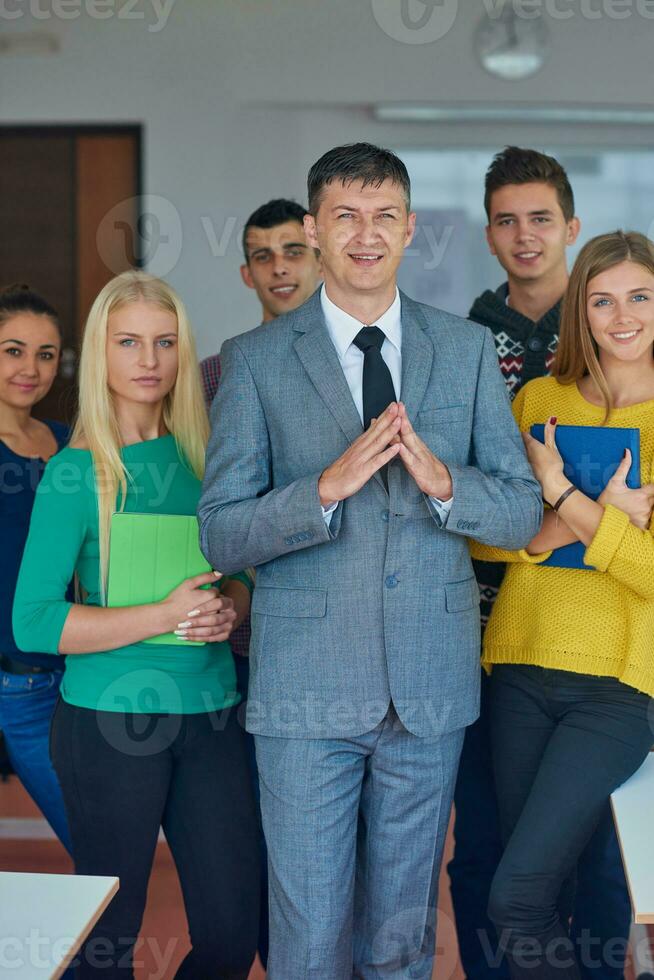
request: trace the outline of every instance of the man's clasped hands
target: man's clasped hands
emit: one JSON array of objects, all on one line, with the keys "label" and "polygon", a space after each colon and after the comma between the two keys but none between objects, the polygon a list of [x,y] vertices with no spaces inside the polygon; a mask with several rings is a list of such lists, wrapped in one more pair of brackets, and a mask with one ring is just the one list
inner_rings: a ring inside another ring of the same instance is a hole
[{"label": "man's clasped hands", "polygon": [[448,469],[431,451],[415,432],[408,417],[405,405],[401,402],[392,402],[378,418],[372,420],[369,428],[351,444],[343,454],[322,472],[318,486],[321,505],[326,509],[358,492],[369,479],[396,456],[400,457],[406,469],[423,493],[442,501],[448,501],[452,496],[452,480]]}]

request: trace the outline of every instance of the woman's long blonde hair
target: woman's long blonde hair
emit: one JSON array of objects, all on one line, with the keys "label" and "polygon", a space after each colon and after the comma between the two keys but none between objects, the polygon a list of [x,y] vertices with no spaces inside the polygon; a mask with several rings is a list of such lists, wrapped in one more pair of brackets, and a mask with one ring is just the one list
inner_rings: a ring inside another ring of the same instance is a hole
[{"label": "woman's long blonde hair", "polygon": [[79,410],[71,441],[83,441],[92,453],[98,506],[99,530],[100,584],[102,602],[106,602],[110,525],[112,513],[125,507],[128,474],[121,456],[122,444],[112,394],[108,387],[106,351],[108,317],[121,307],[134,302],[146,302],[176,315],[178,330],[178,369],[175,384],[164,400],[163,420],[169,432],[174,436],[180,456],[199,480],[203,477],[209,425],[203,397],[193,334],[184,305],[173,289],[162,280],[139,270],[130,270],[112,279],[100,292],[91,307],[84,331],[79,372]]},{"label": "woman's long blonde hair", "polygon": [[572,384],[587,375],[592,377],[601,394],[605,409],[604,423],[608,420],[613,406],[610,390],[600,365],[597,345],[593,339],[587,313],[587,297],[588,283],[596,276],[625,261],[630,261],[645,268],[650,274],[654,275],[654,245],[646,236],[637,232],[617,231],[597,236],[586,243],[581,250],[572,269],[568,286],[562,302],[559,345],[552,371],[553,376],[562,384]]}]

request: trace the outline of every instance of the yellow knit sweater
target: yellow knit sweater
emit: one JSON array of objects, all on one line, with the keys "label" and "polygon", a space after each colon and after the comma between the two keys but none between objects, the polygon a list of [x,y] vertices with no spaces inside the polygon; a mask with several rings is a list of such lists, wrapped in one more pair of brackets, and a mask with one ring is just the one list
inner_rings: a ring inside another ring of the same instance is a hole
[{"label": "yellow knit sweater", "polygon": [[[534,556],[470,543],[472,556],[483,560],[508,562],[508,568],[485,633],[482,664],[489,670],[492,663],[521,663],[615,678],[654,697],[654,526],[643,532],[630,523],[625,513],[608,505],[593,540],[585,552],[584,561],[597,570],[567,569],[540,565],[552,552]],[[518,393],[512,407],[521,432],[556,415],[559,424],[603,425],[604,409],[587,402],[575,384],[563,386],[551,377],[532,380]],[[639,427],[641,435],[641,483],[652,482],[654,453],[654,400],[614,410],[607,424],[612,427]]]}]

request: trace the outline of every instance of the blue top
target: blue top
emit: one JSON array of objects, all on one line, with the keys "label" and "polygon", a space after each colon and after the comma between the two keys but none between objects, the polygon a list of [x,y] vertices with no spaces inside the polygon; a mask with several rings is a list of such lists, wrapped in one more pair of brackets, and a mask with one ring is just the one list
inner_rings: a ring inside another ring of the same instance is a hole
[{"label": "blue top", "polygon": [[[36,489],[42,477],[46,463],[39,457],[23,457],[14,452],[0,439],[0,525],[2,529],[2,549],[3,561],[0,567],[0,653],[33,666],[62,670],[64,665],[61,658],[47,654],[22,652],[16,646],[12,630],[12,609],[17,579],[29,527]],[[59,451],[69,440],[69,428],[56,421],[46,421],[57,442]]]}]

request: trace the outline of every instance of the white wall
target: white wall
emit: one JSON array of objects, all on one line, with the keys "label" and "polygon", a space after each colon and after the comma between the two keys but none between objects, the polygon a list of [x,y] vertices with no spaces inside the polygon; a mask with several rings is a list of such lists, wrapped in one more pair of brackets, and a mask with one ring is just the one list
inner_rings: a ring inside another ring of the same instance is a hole
[{"label": "white wall", "polygon": [[[169,248],[155,249],[150,269],[165,274],[181,292],[191,311],[202,355],[217,349],[223,339],[257,324],[259,310],[254,296],[241,285],[238,269],[240,258],[237,231],[251,209],[273,196],[292,196],[304,202],[306,169],[329,145],[364,138],[392,145],[472,145],[498,147],[511,140],[534,145],[628,141],[654,143],[650,131],[592,127],[549,130],[536,127],[383,125],[372,120],[370,105],[397,101],[647,106],[651,91],[651,56],[654,22],[637,11],[654,12],[651,0],[542,0],[553,43],[548,63],[536,77],[513,84],[490,78],[477,63],[473,48],[473,31],[485,7],[493,9],[498,0],[459,0],[455,23],[443,38],[427,44],[403,44],[381,29],[373,14],[373,0],[132,0],[127,7],[124,0],[0,0],[0,27],[4,32],[47,31],[58,35],[62,48],[56,56],[0,57],[0,123],[139,122],[144,125],[144,191],[170,203],[155,206],[164,236],[172,228],[174,265],[170,269]],[[174,3],[166,23],[152,4]],[[94,1],[110,17],[100,21],[87,10]],[[168,220],[171,208],[180,215],[181,237]],[[574,11],[568,20],[551,16],[555,10]],[[411,0],[416,15],[424,8],[419,0]],[[453,9],[457,0],[444,0]]]}]

